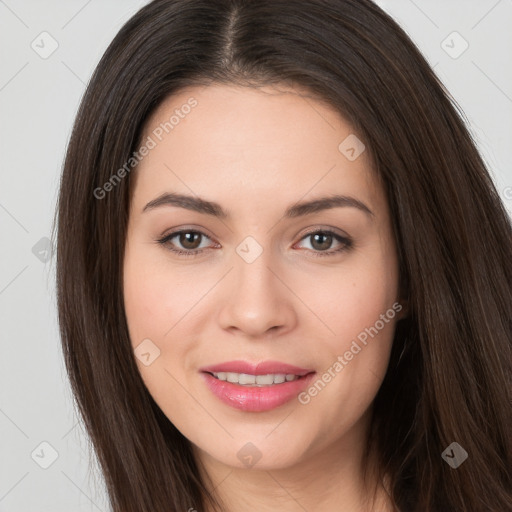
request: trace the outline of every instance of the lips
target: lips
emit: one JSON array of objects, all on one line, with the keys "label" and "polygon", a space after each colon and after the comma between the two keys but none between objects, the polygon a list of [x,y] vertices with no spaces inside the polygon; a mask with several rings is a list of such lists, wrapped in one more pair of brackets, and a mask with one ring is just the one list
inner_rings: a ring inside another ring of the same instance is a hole
[{"label": "lips", "polygon": [[[201,368],[201,374],[206,385],[213,394],[225,404],[242,411],[249,412],[262,412],[271,410],[283,405],[298,396],[311,383],[316,371],[274,361],[267,361],[257,364],[241,361],[231,361]],[[287,381],[278,384],[274,384],[261,387],[224,381],[215,377],[214,374],[222,373],[243,374],[258,376],[273,374],[294,375],[299,376],[295,380]]]}]

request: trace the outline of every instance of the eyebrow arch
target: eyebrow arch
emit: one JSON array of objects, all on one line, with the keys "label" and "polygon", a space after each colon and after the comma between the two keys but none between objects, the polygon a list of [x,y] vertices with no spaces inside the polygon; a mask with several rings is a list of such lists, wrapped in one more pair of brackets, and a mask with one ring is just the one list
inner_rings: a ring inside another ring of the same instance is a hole
[{"label": "eyebrow arch", "polygon": [[[145,212],[163,206],[175,206],[198,212],[204,214],[211,215],[221,219],[230,219],[230,214],[221,207],[218,203],[210,201],[197,197],[174,193],[165,193],[146,204],[142,212]],[[374,214],[366,204],[359,200],[350,196],[338,195],[327,196],[306,202],[297,203],[289,207],[284,214],[284,218],[293,218],[313,214],[321,211],[338,207],[353,207],[362,211],[372,218]]]}]

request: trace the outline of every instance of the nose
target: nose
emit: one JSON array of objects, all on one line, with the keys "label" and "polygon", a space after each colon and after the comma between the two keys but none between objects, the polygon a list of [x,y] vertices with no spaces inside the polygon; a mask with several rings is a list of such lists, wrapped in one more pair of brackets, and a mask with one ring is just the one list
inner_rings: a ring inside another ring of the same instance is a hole
[{"label": "nose", "polygon": [[285,272],[272,256],[270,250],[264,250],[251,264],[235,253],[233,260],[234,267],[228,275],[222,289],[221,309],[219,315],[219,322],[222,328],[229,331],[242,333],[251,338],[259,338],[269,335],[285,332],[294,328],[297,322],[297,315],[294,302],[295,296],[286,278]]}]

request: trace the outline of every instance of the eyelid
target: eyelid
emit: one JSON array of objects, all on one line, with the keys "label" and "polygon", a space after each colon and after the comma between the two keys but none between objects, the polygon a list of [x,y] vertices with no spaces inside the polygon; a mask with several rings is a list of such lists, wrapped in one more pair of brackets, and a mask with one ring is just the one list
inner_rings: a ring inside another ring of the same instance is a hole
[{"label": "eyelid", "polygon": [[213,239],[212,235],[208,234],[208,232],[205,228],[193,225],[187,225],[180,227],[167,229],[160,237],[160,239],[166,238],[170,235],[174,235],[179,234],[183,232],[194,232],[199,233],[209,238],[209,239]]},{"label": "eyelid", "polygon": [[345,239],[351,239],[350,235],[342,230],[334,227],[325,225],[325,226],[319,225],[321,226],[315,226],[311,228],[306,228],[308,229],[295,236],[300,236],[300,241],[306,236],[314,233],[321,232],[331,233]]}]

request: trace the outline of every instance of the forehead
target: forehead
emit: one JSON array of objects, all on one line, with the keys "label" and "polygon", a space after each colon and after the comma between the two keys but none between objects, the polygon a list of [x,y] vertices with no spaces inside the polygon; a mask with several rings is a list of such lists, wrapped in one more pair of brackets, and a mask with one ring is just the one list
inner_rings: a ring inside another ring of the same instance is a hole
[{"label": "forehead", "polygon": [[267,207],[270,199],[288,204],[303,197],[331,193],[358,194],[360,199],[374,204],[383,201],[382,191],[372,170],[368,154],[365,150],[355,160],[347,158],[344,141],[357,141],[353,128],[330,106],[311,97],[304,91],[296,88],[278,87],[251,88],[228,85],[211,85],[186,88],[167,98],[156,110],[145,125],[141,142],[153,147],[140,162],[135,173],[135,201],[149,200],[159,193],[174,191],[192,193],[227,203],[241,202],[239,206],[248,208]]}]

